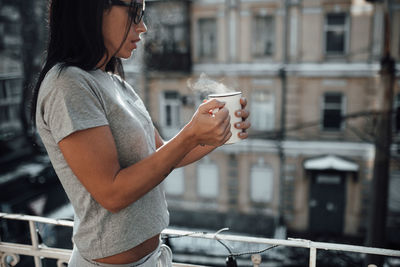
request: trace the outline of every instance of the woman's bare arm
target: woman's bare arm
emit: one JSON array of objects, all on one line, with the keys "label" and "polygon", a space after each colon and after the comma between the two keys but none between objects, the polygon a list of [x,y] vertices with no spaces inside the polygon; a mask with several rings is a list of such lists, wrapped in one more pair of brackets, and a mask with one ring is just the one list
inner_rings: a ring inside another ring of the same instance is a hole
[{"label": "woman's bare arm", "polygon": [[[197,145],[187,153],[177,165],[176,167],[182,167],[194,162],[200,159],[214,150],[218,146],[203,146]],[[157,129],[155,129],[155,135],[156,145],[157,149],[158,149],[164,146],[167,142],[164,141],[161,137]]]},{"label": "woman's bare arm", "polygon": [[[74,173],[96,201],[109,211],[116,212],[124,208],[137,200],[156,186],[171,172],[188,153],[200,143],[207,142],[211,145],[221,145],[229,138],[229,121],[226,109],[222,109],[215,118],[210,119],[206,111],[207,107],[199,110],[197,115],[179,134],[148,157],[129,167],[122,169],[119,163],[115,143],[109,126],[101,126],[76,132],[68,136],[59,142],[59,146],[68,164]],[[208,106],[219,104],[215,102]]]}]

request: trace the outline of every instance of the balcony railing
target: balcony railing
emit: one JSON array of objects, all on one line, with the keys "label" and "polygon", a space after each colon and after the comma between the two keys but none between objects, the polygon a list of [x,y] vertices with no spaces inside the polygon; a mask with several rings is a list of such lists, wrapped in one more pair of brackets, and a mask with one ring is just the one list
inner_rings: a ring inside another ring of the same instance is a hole
[{"label": "balcony railing", "polygon": [[188,72],[191,70],[191,62],[190,53],[183,53],[175,51],[166,51],[164,52],[150,52],[146,53],[145,60],[145,65],[149,70],[158,71],[175,72],[173,71]]},{"label": "balcony railing", "polygon": [[[68,249],[53,248],[40,244],[39,237],[37,233],[37,223],[68,227],[73,227],[73,221],[53,219],[35,216],[15,214],[0,213],[0,223],[4,220],[11,220],[26,221],[29,225],[31,245],[7,242],[2,242],[0,237],[0,267],[15,266],[20,260],[20,255],[31,256],[34,260],[35,267],[41,267],[43,258],[57,259],[57,267],[66,266],[72,251]],[[309,267],[316,267],[318,250],[329,250],[347,252],[352,252],[366,254],[372,254],[400,258],[400,250],[385,249],[333,243],[315,242],[309,240],[299,239],[287,239],[289,240],[249,237],[245,236],[221,234],[223,229],[215,233],[192,232],[180,230],[167,229],[162,232],[162,235],[167,236],[198,238],[215,240],[226,246],[222,241],[229,241],[265,245],[269,246],[266,250],[278,246],[294,247],[305,248],[309,250]],[[256,267],[260,266],[261,262],[260,250],[251,256],[252,265]],[[201,267],[200,265],[196,265],[177,263],[173,263],[173,267]]]}]

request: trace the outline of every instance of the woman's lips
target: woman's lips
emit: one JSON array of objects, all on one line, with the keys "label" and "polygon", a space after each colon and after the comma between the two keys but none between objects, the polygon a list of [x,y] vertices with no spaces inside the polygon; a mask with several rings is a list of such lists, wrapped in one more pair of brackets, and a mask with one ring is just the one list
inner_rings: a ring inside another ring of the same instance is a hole
[{"label": "woman's lips", "polygon": [[142,39],[135,39],[137,40],[132,40],[131,43],[133,47],[133,49],[137,48],[137,42],[138,42]]}]

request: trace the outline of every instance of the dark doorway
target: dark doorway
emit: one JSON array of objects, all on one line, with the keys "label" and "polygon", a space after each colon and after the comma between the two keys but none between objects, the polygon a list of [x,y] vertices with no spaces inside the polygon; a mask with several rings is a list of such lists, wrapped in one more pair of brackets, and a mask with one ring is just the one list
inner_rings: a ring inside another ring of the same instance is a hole
[{"label": "dark doorway", "polygon": [[316,234],[331,235],[340,235],[343,233],[345,201],[345,181],[343,172],[313,172],[310,188],[309,209],[309,231]]}]

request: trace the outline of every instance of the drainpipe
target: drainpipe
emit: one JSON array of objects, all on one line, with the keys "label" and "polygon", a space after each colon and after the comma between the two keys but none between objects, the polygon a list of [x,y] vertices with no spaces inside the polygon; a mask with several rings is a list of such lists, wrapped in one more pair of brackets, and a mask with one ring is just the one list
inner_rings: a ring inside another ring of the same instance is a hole
[{"label": "drainpipe", "polygon": [[[371,201],[369,213],[367,240],[367,246],[376,247],[386,247],[386,227],[388,200],[388,189],[390,173],[390,165],[391,151],[390,151],[392,135],[392,114],[393,94],[395,75],[395,62],[392,56],[390,46],[391,42],[390,11],[390,0],[383,1],[384,17],[384,47],[383,56],[381,60],[381,77],[383,93],[382,114],[377,129],[377,135],[375,141],[375,154],[373,178],[371,186]],[[383,266],[384,258],[381,256],[367,254],[365,265],[372,264],[379,266]]]},{"label": "drainpipe", "polygon": [[288,43],[289,21],[289,10],[290,0],[284,0],[284,22],[283,43],[283,47],[282,66],[279,71],[279,75],[281,82],[282,87],[281,100],[281,109],[280,130],[278,140],[278,150],[280,162],[280,185],[279,208],[279,219],[278,226],[286,226],[284,213],[285,209],[284,200],[285,202],[285,156],[284,152],[283,143],[285,139],[286,133],[285,126],[286,128],[286,112],[287,78],[287,72],[286,67],[288,63]]}]

